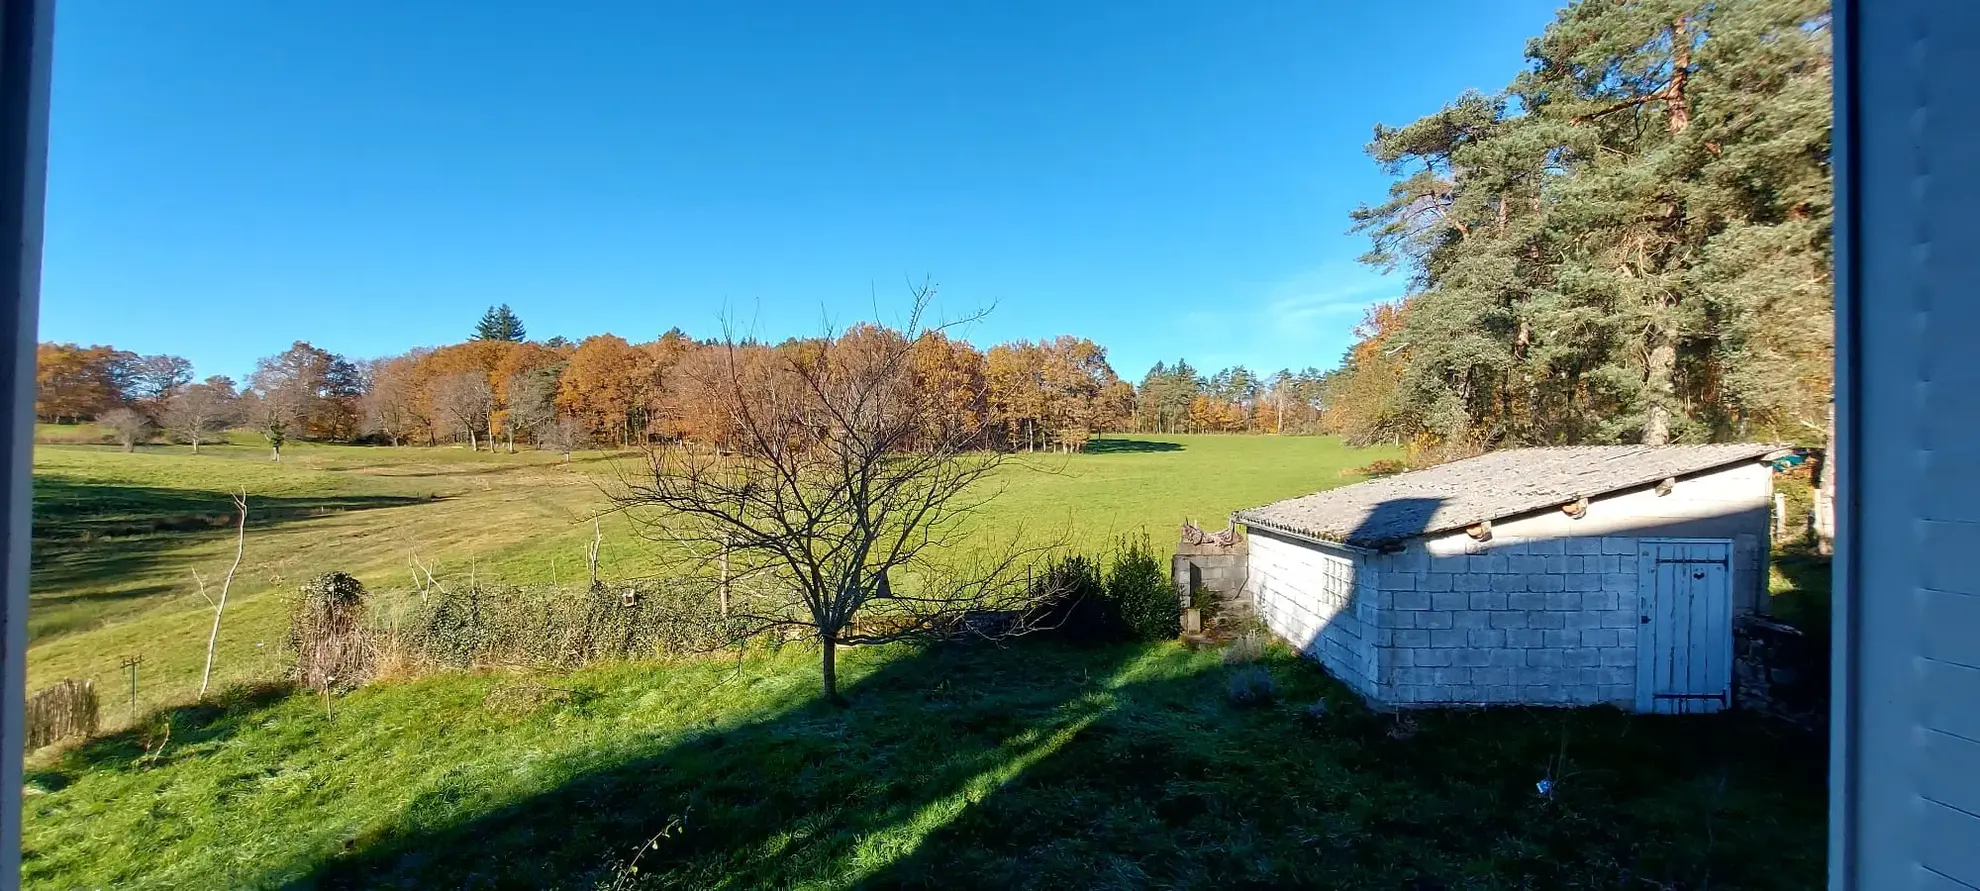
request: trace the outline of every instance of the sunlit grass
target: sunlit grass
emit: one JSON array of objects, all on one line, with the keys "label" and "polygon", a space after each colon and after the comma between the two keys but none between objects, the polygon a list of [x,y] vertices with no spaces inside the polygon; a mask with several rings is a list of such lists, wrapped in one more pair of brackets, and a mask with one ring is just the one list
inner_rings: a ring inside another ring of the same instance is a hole
[{"label": "sunlit grass", "polygon": [[[277,464],[257,437],[235,433],[231,444],[202,447],[148,446],[131,455],[107,446],[45,445],[36,449],[37,511],[29,673],[31,689],[68,677],[94,677],[100,689],[117,691],[105,711],[113,723],[129,716],[123,658],[140,655],[138,709],[183,700],[196,688],[211,614],[191,575],[196,570],[216,585],[233,554],[227,492],[244,487],[263,521],[250,526],[245,562],[230,598],[216,671],[225,682],[266,677],[284,631],[283,595],[321,571],[347,571],[375,589],[407,588],[416,560],[442,578],[474,576],[512,584],[582,584],[592,524],[620,475],[640,470],[637,453],[582,453],[567,467],[557,455],[524,449],[514,455],[449,447],[362,447],[292,443]],[[1102,441],[1091,455],[1014,455],[990,482],[1000,493],[974,517],[973,544],[1025,539],[1092,551],[1108,548],[1117,534],[1146,532],[1163,549],[1184,517],[1219,526],[1231,510],[1353,481],[1341,472],[1391,453],[1345,448],[1329,437],[1117,436]],[[660,553],[621,515],[599,521],[601,574],[608,578],[648,577],[661,570]]]},{"label": "sunlit grass", "polygon": [[[159,750],[163,721],[89,745],[29,772],[25,876],[29,887],[442,887],[591,888],[624,876],[651,888],[855,887],[1623,887],[1806,888],[1821,881],[1824,802],[1819,751],[1733,715],[1693,720],[1638,718],[1606,710],[1430,713],[1416,718],[1405,735],[1283,648],[1257,663],[1277,677],[1285,704],[1241,711],[1226,703],[1220,654],[1167,644],[1088,648],[1025,641],[1012,646],[854,649],[843,656],[850,709],[817,704],[815,652],[803,647],[732,661],[611,665],[558,676],[452,675],[371,687],[334,700],[277,692],[174,713],[170,740]],[[519,706],[489,694],[528,685],[544,694]],[[1305,705],[1326,702],[1328,719],[1308,721]],[[1543,776],[1558,780],[1552,797],[1533,791]]]}]

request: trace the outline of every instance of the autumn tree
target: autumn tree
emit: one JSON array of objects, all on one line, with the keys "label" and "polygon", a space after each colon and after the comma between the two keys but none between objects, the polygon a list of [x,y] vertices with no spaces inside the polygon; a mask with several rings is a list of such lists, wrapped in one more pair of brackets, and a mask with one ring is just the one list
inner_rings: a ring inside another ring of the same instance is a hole
[{"label": "autumn tree", "polygon": [[394,447],[421,432],[432,433],[432,419],[426,410],[426,401],[423,391],[427,378],[420,366],[426,351],[416,350],[406,355],[370,360],[366,377],[368,384],[361,401],[364,431],[368,434],[384,436]]},{"label": "autumn tree", "polygon": [[[477,448],[483,432],[487,433],[492,448],[494,416],[497,408],[495,393],[504,360],[521,345],[501,340],[472,340],[431,349],[420,359],[418,391],[422,410],[438,428],[467,433],[471,448]],[[470,379],[479,379],[479,385],[471,386],[466,383]]]},{"label": "autumn tree", "polygon": [[1016,448],[1020,442],[1024,451],[1032,451],[1044,443],[1043,421],[1048,401],[1044,376],[1045,360],[1043,350],[1028,340],[996,345],[987,351],[984,364],[987,387],[987,401],[994,421],[1006,448]]},{"label": "autumn tree", "polygon": [[643,421],[642,410],[652,402],[648,355],[618,336],[606,334],[585,338],[571,354],[561,377],[557,405],[560,411],[570,414],[585,426],[588,438],[625,445],[631,441],[636,423]]},{"label": "autumn tree", "polygon": [[[548,422],[558,378],[565,359],[564,352],[535,343],[524,342],[510,344],[497,360],[488,375],[496,407],[491,417],[491,430],[500,429],[506,438],[509,452],[514,454],[516,434]],[[512,387],[518,381],[529,382],[531,392],[518,394]],[[545,383],[549,386],[547,400],[542,387]],[[519,406],[519,399],[529,404]]]},{"label": "autumn tree", "polygon": [[[432,382],[429,389],[430,404],[456,427],[466,433],[471,452],[478,450],[480,432],[489,429],[490,416],[494,408],[493,389],[484,375],[473,371],[465,371],[443,375]],[[492,439],[489,446],[493,450]]]},{"label": "autumn tree", "polygon": [[184,386],[166,400],[161,418],[162,427],[177,441],[190,444],[195,455],[201,447],[240,418],[239,398],[233,380],[224,376],[212,376],[202,382]]},{"label": "autumn tree", "polygon": [[72,343],[40,343],[37,349],[36,415],[41,419],[60,423],[71,423],[95,417],[123,404],[131,366],[138,358],[135,354],[102,345],[82,347]]},{"label": "autumn tree", "polygon": [[729,571],[722,581],[731,622],[744,634],[803,628],[820,642],[824,695],[839,702],[835,657],[838,646],[990,628],[970,623],[970,616],[992,613],[1023,617],[1035,601],[1021,573],[1032,551],[1008,546],[982,564],[957,558],[967,517],[995,492],[980,485],[999,465],[998,453],[976,448],[985,433],[985,418],[953,410],[953,394],[942,395],[917,373],[917,347],[929,330],[918,323],[924,291],[904,331],[863,324],[834,336],[754,349],[731,340],[711,348],[722,361],[686,366],[683,373],[707,374],[695,387],[719,402],[734,426],[729,452],[672,442],[650,449],[644,472],[622,491],[616,503],[645,520],[648,533],[694,561],[678,575],[708,580],[719,557]]},{"label": "autumn tree", "polygon": [[259,360],[248,386],[254,397],[258,426],[265,435],[279,430],[279,436],[270,438],[278,460],[279,448],[274,439],[348,440],[357,433],[358,401],[363,392],[361,373],[348,359],[297,340],[288,351]]}]

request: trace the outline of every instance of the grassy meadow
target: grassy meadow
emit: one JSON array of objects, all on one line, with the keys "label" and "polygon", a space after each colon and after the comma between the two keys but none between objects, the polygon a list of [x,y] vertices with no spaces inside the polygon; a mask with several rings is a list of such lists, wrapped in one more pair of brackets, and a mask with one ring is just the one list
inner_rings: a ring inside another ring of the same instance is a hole
[{"label": "grassy meadow", "polygon": [[[470,452],[463,448],[399,448],[293,444],[276,464],[256,438],[236,435],[239,444],[201,448],[151,446],[129,455],[105,445],[43,444],[35,452],[35,520],[29,663],[30,690],[67,677],[95,678],[113,722],[131,715],[123,657],[140,656],[137,712],[188,700],[196,690],[212,613],[192,574],[199,572],[213,597],[235,553],[230,491],[246,489],[251,507],[246,549],[223,624],[216,677],[227,682],[270,678],[285,627],[284,597],[309,577],[332,570],[348,572],[375,590],[411,587],[414,558],[443,580],[470,575],[514,585],[582,581],[593,516],[610,505],[605,491],[639,467],[636,454],[582,453],[568,467],[552,454]],[[1354,481],[1342,472],[1393,453],[1345,448],[1329,437],[1118,436],[1101,439],[1084,455],[1013,455],[992,482],[1001,493],[974,517],[994,542],[1018,533],[1097,552],[1117,535],[1145,532],[1164,549],[1185,517],[1220,527],[1231,510]],[[608,578],[642,578],[657,571],[654,548],[620,515],[601,519],[600,574]],[[42,439],[88,439],[87,428],[49,427]]]},{"label": "grassy meadow", "polygon": [[[1376,716],[1314,666],[1275,644],[1253,665],[1178,642],[1087,647],[1030,638],[1006,645],[851,648],[840,657],[848,709],[818,702],[816,651],[800,644],[729,658],[602,664],[571,672],[481,671],[384,682],[328,699],[279,685],[286,594],[316,572],[347,570],[376,590],[409,587],[412,554],[442,575],[527,583],[577,579],[616,456],[586,453],[567,468],[545,454],[297,445],[276,465],[259,445],[145,449],[134,455],[80,442],[38,449],[30,687],[69,677],[96,678],[112,732],[29,757],[23,881],[44,888],[837,888],[856,887],[1807,888],[1822,880],[1825,801],[1821,747],[1741,714],[1660,720],[1605,710],[1483,710]],[[1342,471],[1394,454],[1311,437],[1120,436],[1077,456],[1019,456],[998,473],[1001,495],[975,519],[989,530],[1022,529],[1092,551],[1143,529],[1164,549],[1185,516],[1218,525],[1232,509],[1354,481]],[[193,701],[211,610],[192,580],[196,568],[214,591],[234,552],[227,492],[245,486],[254,512],[220,647],[219,694]],[[603,575],[629,578],[651,571],[650,546],[611,516],[601,522]],[[1264,671],[1276,696],[1247,708],[1228,695],[1239,675]],[[135,717],[119,662],[143,656]]]}]

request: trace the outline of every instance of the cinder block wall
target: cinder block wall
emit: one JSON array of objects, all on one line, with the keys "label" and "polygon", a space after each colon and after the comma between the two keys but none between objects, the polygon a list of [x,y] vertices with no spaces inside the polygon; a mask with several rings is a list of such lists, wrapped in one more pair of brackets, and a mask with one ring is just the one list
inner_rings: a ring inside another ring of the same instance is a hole
[{"label": "cinder block wall", "polygon": [[1376,580],[1363,563],[1349,554],[1335,553],[1256,529],[1251,533],[1251,571],[1248,589],[1258,614],[1272,632],[1322,664],[1334,675],[1366,698],[1380,699],[1382,694],[1374,619],[1379,596]]},{"label": "cinder block wall", "polygon": [[1241,536],[1233,546],[1180,543],[1172,560],[1172,575],[1182,608],[1189,608],[1192,589],[1198,587],[1227,596],[1237,595],[1243,590],[1248,574],[1249,536]]},{"label": "cinder block wall", "polygon": [[1466,545],[1446,539],[1415,543],[1400,554],[1369,557],[1383,582],[1376,598],[1375,642],[1379,650],[1375,699],[1399,705],[1526,703],[1561,704],[1633,703],[1635,698],[1638,538],[1611,536],[1501,543],[1483,553],[1465,553]]},{"label": "cinder block wall", "polygon": [[1250,592],[1269,627],[1373,702],[1405,706],[1522,703],[1577,705],[1608,703],[1635,706],[1639,542],[1646,538],[1710,538],[1731,540],[1734,615],[1758,612],[1764,602],[1772,478],[1767,466],[1739,464],[1683,479],[1666,495],[1647,487],[1594,499],[1581,519],[1553,509],[1494,523],[1492,539],[1479,543],[1460,531],[1412,540],[1399,554],[1377,554],[1252,531]]}]

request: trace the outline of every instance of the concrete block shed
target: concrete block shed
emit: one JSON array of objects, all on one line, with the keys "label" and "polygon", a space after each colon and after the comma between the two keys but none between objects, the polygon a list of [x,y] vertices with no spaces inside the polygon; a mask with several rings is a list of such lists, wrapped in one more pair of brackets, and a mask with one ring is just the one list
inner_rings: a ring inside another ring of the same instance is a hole
[{"label": "concrete block shed", "polygon": [[1614,705],[1647,713],[1713,712],[1731,704],[1734,618],[1766,608],[1773,470],[1764,460],[1780,450],[1771,445],[1717,444],[1676,446],[1596,446],[1507,450],[1237,512],[1233,518],[1248,531],[1249,559],[1243,588],[1268,626],[1373,703],[1398,707],[1485,704]]}]

